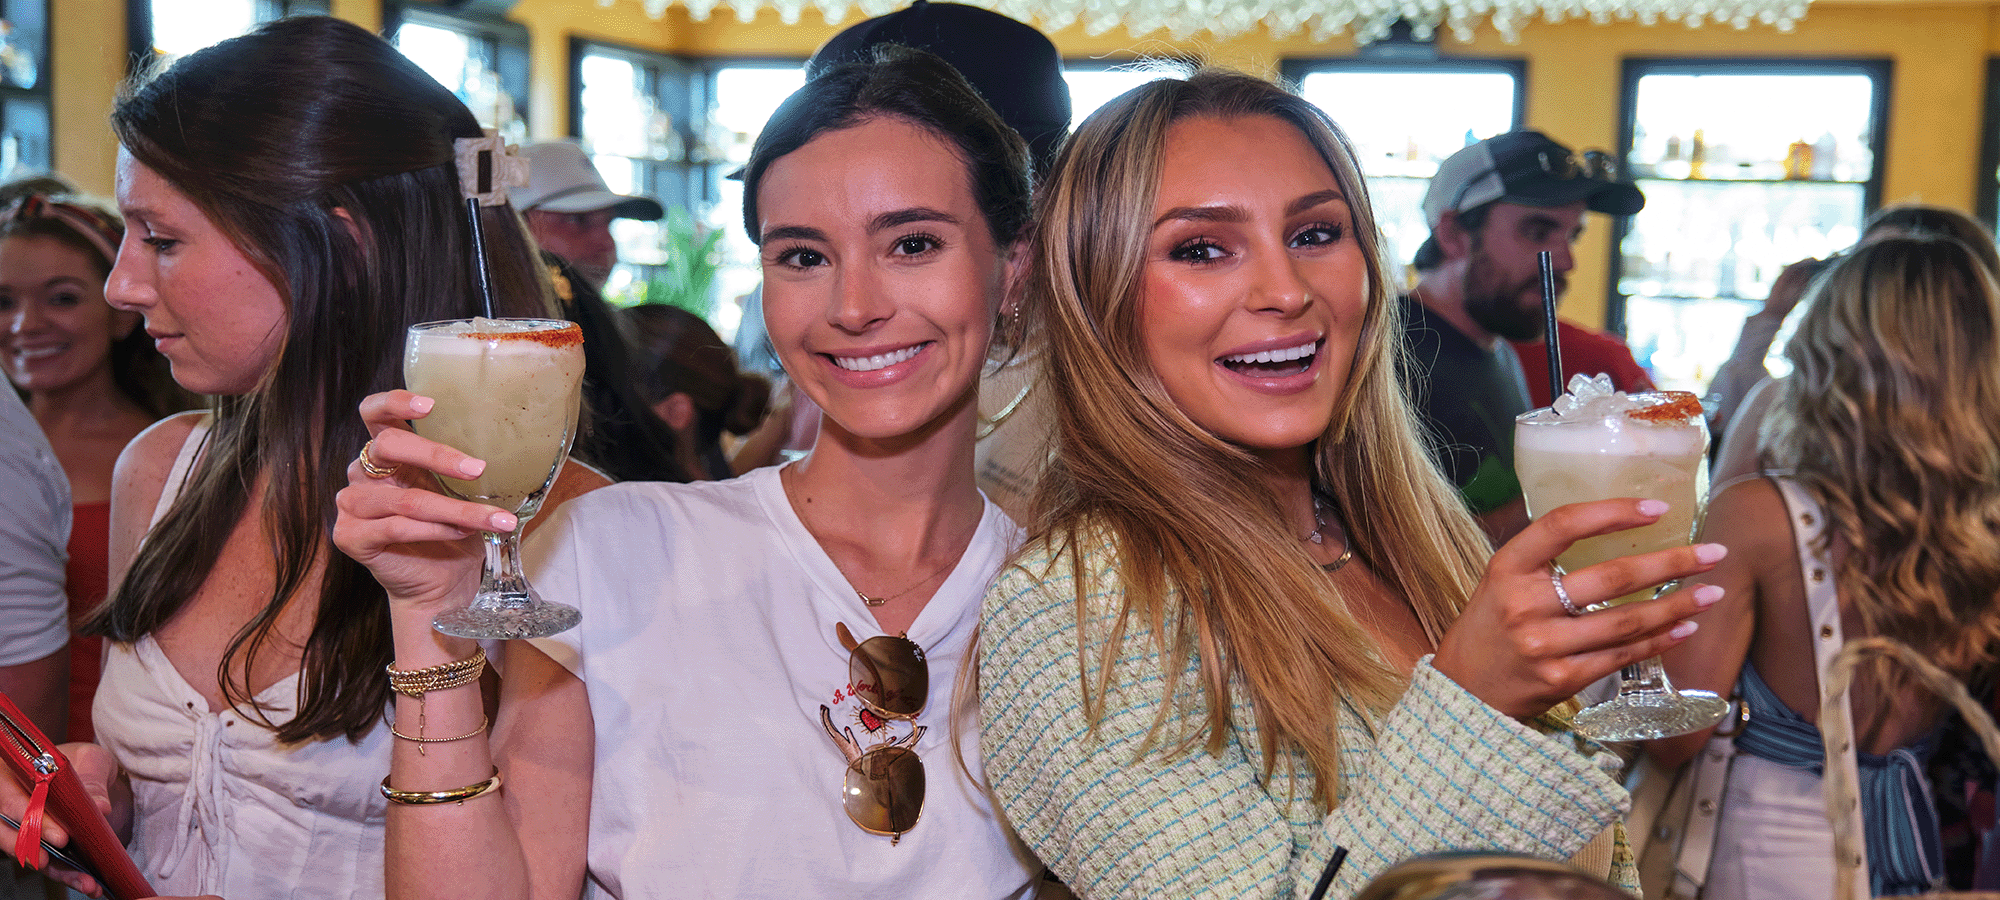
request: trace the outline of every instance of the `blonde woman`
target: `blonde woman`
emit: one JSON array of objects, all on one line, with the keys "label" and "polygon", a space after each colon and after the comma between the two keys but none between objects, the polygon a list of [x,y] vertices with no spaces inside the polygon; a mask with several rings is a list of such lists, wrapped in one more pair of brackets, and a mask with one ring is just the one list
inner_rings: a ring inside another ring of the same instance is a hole
[{"label": "blonde woman", "polygon": [[[1703,579],[1728,591],[1699,636],[1665,657],[1670,676],[1680,685],[1740,693],[1753,712],[1737,737],[1706,897],[1829,897],[1833,864],[1821,790],[1820,702],[1814,644],[1878,635],[1904,641],[1964,680],[1990,676],[2000,655],[2000,299],[2000,288],[1982,253],[1949,237],[1892,237],[1868,241],[1833,262],[1809,292],[1804,315],[1785,353],[1795,368],[1777,387],[1758,449],[1765,474],[1722,486],[1711,503],[1703,536],[1730,544],[1732,556]],[[1850,692],[1874,894],[1928,891],[1941,873],[1935,804],[1919,785],[1942,712],[1939,700],[1901,677],[1863,669]],[[1676,766],[1694,754],[1709,735],[1700,733],[1648,744],[1656,760]]]},{"label": "blonde woman", "polygon": [[1331,872],[1331,896],[1345,897],[1394,862],[1421,852],[1479,847],[1566,858],[1591,847],[1589,867],[1630,887],[1633,871],[1615,831],[1626,802],[1613,757],[1544,716],[1594,679],[1685,638],[1713,590],[1571,618],[1557,592],[1579,607],[1709,567],[1722,548],[1688,546],[1551,576],[1550,561],[1574,539],[1655,521],[1664,504],[1619,499],[1556,509],[1494,554],[1419,443],[1393,371],[1398,327],[1373,220],[1350,148],[1316,108],[1259,78],[1207,72],[1143,85],[1096,113],[1075,132],[1042,190],[1027,316],[1043,324],[1058,443],[1026,549],[988,594],[980,672],[986,769],[1005,812],[1034,851],[1083,897],[1302,898]]}]

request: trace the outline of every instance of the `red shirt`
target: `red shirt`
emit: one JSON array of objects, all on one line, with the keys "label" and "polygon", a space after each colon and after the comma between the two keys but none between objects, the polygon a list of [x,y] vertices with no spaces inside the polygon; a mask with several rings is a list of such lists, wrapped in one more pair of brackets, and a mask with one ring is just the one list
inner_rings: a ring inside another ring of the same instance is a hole
[{"label": "red shirt", "polygon": [[[1616,390],[1629,393],[1657,390],[1648,372],[1637,362],[1628,346],[1618,338],[1561,320],[1558,325],[1564,384],[1575,374],[1609,374]],[[1548,375],[1547,352],[1543,341],[1511,342],[1520,359],[1532,402],[1536,408],[1549,406],[1552,402]]]}]

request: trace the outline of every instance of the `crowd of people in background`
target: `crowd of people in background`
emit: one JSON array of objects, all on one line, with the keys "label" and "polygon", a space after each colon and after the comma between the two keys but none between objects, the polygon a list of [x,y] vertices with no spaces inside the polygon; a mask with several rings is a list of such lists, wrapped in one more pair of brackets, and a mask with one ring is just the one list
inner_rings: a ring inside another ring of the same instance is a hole
[{"label": "crowd of people in background", "polygon": [[[1965,722],[1902,672],[1867,667],[1844,694],[1822,677],[1844,638],[1890,638],[1921,650],[1981,700],[1994,701],[2000,649],[2000,254],[1988,229],[1952,209],[1900,205],[1875,214],[1856,247],[1786,268],[1708,392],[1716,487],[1695,540],[1565,572],[1554,560],[1577,541],[1660,522],[1665,504],[1622,497],[1528,513],[1514,468],[1513,424],[1571,376],[1604,374],[1621,393],[1654,391],[1650,375],[1618,338],[1553,318],[1589,214],[1631,216],[1646,199],[1604,156],[1526,129],[1475,141],[1442,163],[1422,202],[1432,233],[1412,261],[1386,259],[1361,167],[1339,124],[1277,82],[1209,67],[1167,69],[1073,125],[1056,46],[1032,27],[981,8],[922,0],[835,36],[765,125],[743,170],[742,224],[760,254],[753,335],[780,370],[757,371],[696,311],[607,301],[616,219],[661,220],[658,200],[612,191],[575,141],[520,147],[526,178],[506,192],[466,186],[487,133],[459,100],[376,35],[333,17],[283,18],[134,78],[109,115],[118,146],[115,206],[50,175],[0,187],[0,467],[0,689],[57,741],[154,889],[172,897],[505,897],[1409,898],[1484,878],[1576,897],[1657,888],[1641,864],[1652,823],[1628,821],[1636,759],[1669,776],[1727,745],[1713,853],[1693,877],[1704,898],[1832,897],[1823,771],[1854,760],[1874,894],[2000,885],[1993,770]],[[583,401],[572,452],[535,520],[439,490],[487,463],[414,431],[436,403],[403,387],[404,332],[411,324],[484,315],[569,319],[584,333]],[[1584,738],[1571,718],[1595,683],[1661,653],[1674,681],[1735,700],[1729,726],[1629,746]],[[536,590],[583,611],[582,625],[550,637],[482,643],[431,626],[473,594],[490,534],[522,530]],[[0,777],[0,813],[32,823],[30,791]],[[58,862],[47,876],[94,897],[98,880]],[[1789,319],[1783,378],[1762,362]],[[1837,759],[1819,749],[1828,728],[1854,737]],[[1600,608],[1663,584],[1651,601]]]}]

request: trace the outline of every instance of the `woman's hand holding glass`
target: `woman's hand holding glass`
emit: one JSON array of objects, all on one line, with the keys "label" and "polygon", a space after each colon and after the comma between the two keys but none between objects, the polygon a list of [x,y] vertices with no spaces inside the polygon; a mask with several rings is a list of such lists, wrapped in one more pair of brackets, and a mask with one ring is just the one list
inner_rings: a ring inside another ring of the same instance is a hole
[{"label": "woman's hand holding glass", "polygon": [[406,423],[426,416],[433,408],[433,400],[402,389],[367,396],[359,408],[372,436],[367,461],[387,476],[370,474],[359,457],[348,468],[349,486],[338,494],[334,544],[368,568],[388,593],[393,609],[422,613],[426,625],[438,614],[463,607],[478,586],[484,557],[480,532],[510,532],[520,523],[512,512],[488,505],[454,498],[437,490],[436,475],[473,479],[485,469],[484,462],[451,447],[425,439],[409,429]]},{"label": "woman's hand holding glass", "polygon": [[[1711,586],[1681,588],[1657,598],[1571,616],[1557,597],[1551,567],[1553,560],[1577,540],[1656,522],[1665,513],[1665,503],[1625,498],[1567,505],[1548,512],[1496,551],[1461,616],[1445,634],[1432,665],[1488,705],[1515,718],[1528,719],[1568,699],[1597,680],[1679,643],[1696,630],[1691,618],[1721,598],[1721,589]],[[1718,544],[1679,547],[1619,558],[1564,573],[1560,582],[1579,611],[1657,585],[1711,570],[1726,551]]]}]

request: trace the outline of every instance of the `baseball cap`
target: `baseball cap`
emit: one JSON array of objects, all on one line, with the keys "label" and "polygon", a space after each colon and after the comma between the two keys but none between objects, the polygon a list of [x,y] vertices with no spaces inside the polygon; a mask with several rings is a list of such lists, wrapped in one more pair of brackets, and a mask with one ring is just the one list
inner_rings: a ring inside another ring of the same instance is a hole
[{"label": "baseball cap", "polygon": [[918,0],[907,8],[860,22],[829,39],[806,63],[805,73],[808,80],[836,65],[864,59],[869,48],[881,43],[893,43],[928,51],[952,65],[1009,126],[1027,142],[1036,172],[1044,171],[1067,131],[1072,110],[1067,82],[1063,79],[1061,58],[1054,44],[1034,27],[992,11],[964,4]]},{"label": "baseball cap", "polygon": [[520,148],[520,154],[529,161],[530,181],[528,187],[509,188],[512,205],[523,211],[538,209],[564,213],[580,213],[611,209],[615,217],[655,221],[665,214],[659,201],[647,197],[618,194],[610,191],[605,181],[578,144],[568,141],[552,141],[530,144]]},{"label": "baseball cap", "polygon": [[1596,150],[1579,155],[1538,131],[1524,130],[1506,133],[1466,146],[1443,161],[1428,187],[1422,203],[1427,222],[1435,229],[1446,212],[1462,211],[1498,201],[1538,207],[1555,207],[1583,200],[1588,210],[1615,215],[1631,215],[1644,207],[1644,195],[1631,182],[1618,180],[1611,158]]}]

